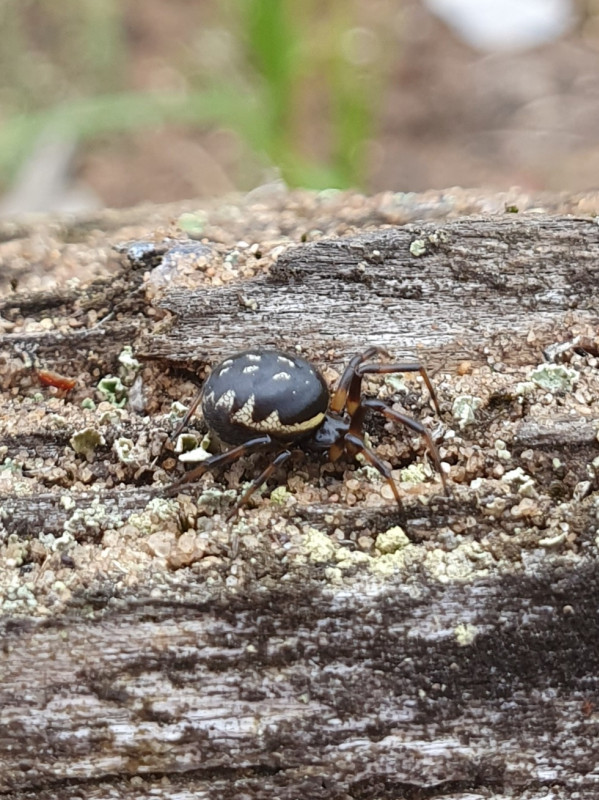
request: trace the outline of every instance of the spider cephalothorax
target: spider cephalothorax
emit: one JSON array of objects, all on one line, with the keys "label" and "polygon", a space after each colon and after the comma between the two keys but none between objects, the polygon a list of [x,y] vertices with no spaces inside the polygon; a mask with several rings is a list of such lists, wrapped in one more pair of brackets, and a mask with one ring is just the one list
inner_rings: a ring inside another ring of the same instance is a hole
[{"label": "spider cephalothorax", "polygon": [[169,488],[169,493],[176,491],[184,484],[196,481],[207,471],[235,460],[260,448],[275,451],[273,459],[242,495],[231,512],[231,517],[268,478],[276,468],[290,457],[292,447],[297,446],[307,450],[328,451],[331,462],[346,454],[354,456],[359,453],[383,475],[392,490],[397,503],[401,506],[401,498],[388,466],[364,443],[363,422],[367,410],[372,409],[424,436],[435,464],[445,485],[438,452],[427,428],[412,418],[392,408],[382,400],[361,397],[363,375],[420,372],[439,414],[439,407],[434,390],[424,367],[417,363],[373,363],[369,360],[378,355],[387,355],[381,348],[371,347],[351,359],[332,395],[319,371],[305,359],[282,351],[256,348],[249,349],[228,358],[215,367],[203,386],[201,398],[203,414],[207,425],[224,442],[235,446],[225,452],[210,457]]}]

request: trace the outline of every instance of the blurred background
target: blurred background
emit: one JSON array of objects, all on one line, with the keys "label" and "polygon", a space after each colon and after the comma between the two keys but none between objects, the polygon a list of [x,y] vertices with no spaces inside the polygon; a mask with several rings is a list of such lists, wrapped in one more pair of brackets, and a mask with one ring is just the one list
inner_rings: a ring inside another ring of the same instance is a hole
[{"label": "blurred background", "polygon": [[0,0],[0,215],[33,211],[80,210],[219,195],[234,190],[246,191],[279,178],[291,186],[410,192],[453,185],[578,191],[599,187],[599,0],[228,0]]}]

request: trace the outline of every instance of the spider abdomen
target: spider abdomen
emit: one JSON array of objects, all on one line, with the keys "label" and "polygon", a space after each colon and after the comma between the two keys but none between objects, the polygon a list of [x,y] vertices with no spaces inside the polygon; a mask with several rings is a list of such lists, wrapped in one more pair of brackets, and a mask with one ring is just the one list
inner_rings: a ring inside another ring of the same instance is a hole
[{"label": "spider abdomen", "polygon": [[202,402],[203,413],[207,424],[225,443],[241,444],[260,434],[268,434],[274,439],[288,442],[300,439],[315,431],[325,419],[329,402],[329,390],[320,372],[305,359],[280,351],[255,348],[244,351],[225,360],[215,367],[204,386]]}]

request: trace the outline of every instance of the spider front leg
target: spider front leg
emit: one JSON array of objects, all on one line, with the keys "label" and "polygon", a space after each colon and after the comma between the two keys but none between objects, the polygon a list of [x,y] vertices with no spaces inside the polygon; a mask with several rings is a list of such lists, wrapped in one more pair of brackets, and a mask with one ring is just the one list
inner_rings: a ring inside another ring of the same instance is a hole
[{"label": "spider front leg", "polygon": [[351,432],[347,432],[344,437],[345,448],[351,455],[355,455],[360,452],[368,462],[385,478],[393,493],[400,510],[403,510],[403,503],[399,491],[391,473],[391,470],[386,463],[375,454],[365,443],[361,435],[357,435]]},{"label": "spider front leg", "polygon": [[419,372],[429,392],[437,414],[441,415],[439,403],[432,383],[424,366],[418,362],[382,364],[364,363],[375,355],[388,356],[387,351],[382,348],[374,346],[352,358],[343,373],[336,390],[333,395],[330,406],[331,411],[341,414],[345,408],[350,415],[354,414],[361,402],[362,382],[363,376],[369,374],[386,374]]},{"label": "spider front leg", "polygon": [[246,455],[251,453],[258,449],[267,447],[273,443],[272,439],[267,433],[249,440],[221,454],[217,454],[210,457],[197,467],[188,472],[179,480],[167,487],[166,491],[167,495],[176,494],[182,485],[198,481],[206,472],[223,465],[231,463]]},{"label": "spider front leg", "polygon": [[353,435],[361,437],[363,422],[366,410],[370,408],[382,414],[389,420],[400,423],[424,437],[427,443],[429,452],[442,481],[445,495],[449,495],[445,474],[442,469],[439,453],[428,428],[413,418],[390,407],[385,401],[376,399],[364,399],[352,416],[350,423],[350,431]]},{"label": "spider front leg", "polygon": [[416,361],[415,363],[375,364],[362,364],[357,367],[355,378],[350,387],[347,404],[348,413],[353,414],[361,400],[361,382],[364,375],[369,374],[409,373],[418,372],[421,376],[428,390],[437,413],[441,417],[441,411],[436,394],[425,367]]}]

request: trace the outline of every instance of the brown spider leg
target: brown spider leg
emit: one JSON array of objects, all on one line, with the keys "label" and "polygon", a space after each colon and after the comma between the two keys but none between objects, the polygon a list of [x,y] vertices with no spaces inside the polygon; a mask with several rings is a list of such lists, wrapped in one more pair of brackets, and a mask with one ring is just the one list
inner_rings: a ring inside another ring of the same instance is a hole
[{"label": "brown spider leg", "polygon": [[344,409],[352,381],[355,379],[357,367],[366,360],[371,358],[376,355],[388,355],[387,351],[380,347],[372,346],[362,353],[355,356],[351,359],[344,371],[336,389],[332,397],[330,405],[330,410],[335,413],[341,414]]},{"label": "brown spider leg", "polygon": [[206,472],[222,465],[230,463],[260,448],[272,444],[272,438],[267,434],[251,439],[240,445],[232,448],[224,453],[214,455],[203,462],[197,467],[188,472],[179,480],[167,487],[166,493],[169,495],[177,492],[182,485],[195,482],[201,478]]},{"label": "brown spider leg", "polygon": [[424,366],[416,362],[417,363],[374,364],[361,364],[356,369],[356,374],[359,381],[356,387],[353,383],[350,389],[348,403],[348,413],[353,413],[350,409],[350,402],[357,400],[359,402],[361,390],[361,378],[366,374],[381,374],[418,372],[424,380],[438,415],[441,416],[441,411],[435,391]]},{"label": "brown spider leg", "polygon": [[226,519],[228,520],[235,516],[241,507],[245,505],[253,494],[262,486],[278,466],[284,463],[291,455],[291,451],[285,450],[278,454],[274,460],[266,467],[260,475],[256,477],[227,515]]},{"label": "brown spider leg", "polygon": [[403,504],[396,484],[392,477],[390,468],[368,447],[360,436],[350,432],[344,435],[344,441],[349,447],[347,448],[350,454],[361,453],[370,464],[379,471],[379,472],[385,479],[392,490],[395,498],[400,509],[403,510]]},{"label": "brown spider leg", "polygon": [[181,421],[174,432],[171,436],[172,439],[176,439],[184,428],[186,427],[200,403],[203,392],[203,388],[201,388],[196,395]]},{"label": "brown spider leg", "polygon": [[409,416],[397,411],[389,406],[385,401],[374,399],[364,399],[358,410],[352,417],[349,431],[355,435],[361,435],[364,415],[366,409],[369,408],[378,411],[390,420],[397,422],[407,427],[423,436],[426,440],[429,451],[443,484],[445,495],[449,494],[448,488],[437,448],[433,441],[430,431],[423,425]]},{"label": "brown spider leg", "polygon": [[167,435],[162,444],[158,454],[152,462],[152,466],[155,466],[163,454],[167,441],[175,441],[182,431],[187,425],[189,421],[197,409],[202,397],[203,389],[200,389],[194,398],[189,408],[173,433],[169,435]]}]

